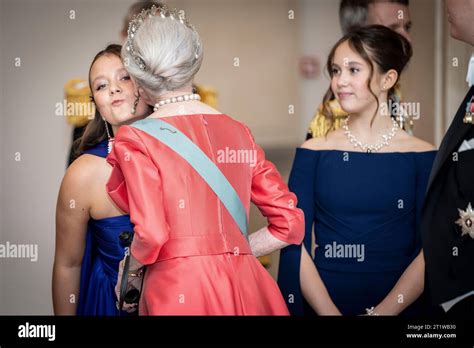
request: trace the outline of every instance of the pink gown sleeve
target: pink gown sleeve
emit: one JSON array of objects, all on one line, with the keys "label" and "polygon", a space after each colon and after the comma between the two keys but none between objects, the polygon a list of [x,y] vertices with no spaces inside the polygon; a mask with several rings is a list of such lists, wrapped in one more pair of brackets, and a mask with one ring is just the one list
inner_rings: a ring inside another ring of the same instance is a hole
[{"label": "pink gown sleeve", "polygon": [[249,129],[247,128],[250,137],[257,157],[256,165],[253,169],[252,188],[251,199],[268,221],[268,229],[271,234],[279,240],[289,244],[301,244],[304,237],[304,215],[303,211],[297,208],[297,199],[296,195],[289,191],[288,187],[284,182],[274,164],[266,160],[264,151],[255,142]]},{"label": "pink gown sleeve", "polygon": [[115,203],[124,211],[130,214],[131,221],[134,225],[134,237],[130,252],[142,265],[154,264],[157,259],[161,248],[169,238],[169,229],[167,224],[163,207],[162,188],[161,180],[159,171],[151,159],[143,142],[135,130],[127,126],[122,126],[116,137],[113,148],[106,160],[113,166],[112,173],[107,184],[107,192]]}]

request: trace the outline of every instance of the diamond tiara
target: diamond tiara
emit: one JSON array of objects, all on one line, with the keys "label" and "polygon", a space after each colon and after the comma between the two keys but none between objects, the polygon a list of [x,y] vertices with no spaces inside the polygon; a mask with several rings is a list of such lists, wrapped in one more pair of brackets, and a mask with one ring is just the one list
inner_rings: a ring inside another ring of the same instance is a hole
[{"label": "diamond tiara", "polygon": [[[133,44],[133,39],[140,27],[146,19],[158,16],[164,19],[176,20],[190,29],[196,34],[196,30],[186,17],[184,11],[179,11],[176,9],[171,10],[165,5],[158,7],[154,4],[151,8],[142,10],[139,14],[135,15],[129,24],[127,41],[126,45],[126,49],[130,54],[136,63],[142,71],[146,71],[147,67],[143,59],[136,51]],[[199,59],[199,42],[196,49],[195,58]]]}]

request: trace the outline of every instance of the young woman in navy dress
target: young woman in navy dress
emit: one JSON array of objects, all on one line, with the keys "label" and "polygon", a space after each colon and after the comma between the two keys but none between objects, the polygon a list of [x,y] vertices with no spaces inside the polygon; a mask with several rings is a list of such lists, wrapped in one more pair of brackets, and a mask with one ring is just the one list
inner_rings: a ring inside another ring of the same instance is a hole
[{"label": "young woman in navy dress", "polygon": [[333,48],[328,59],[328,69],[331,79],[331,86],[323,101],[327,123],[334,120],[327,102],[335,97],[349,116],[342,128],[328,132],[326,136],[309,140],[297,150],[289,182],[290,189],[298,196],[298,206],[305,211],[306,233],[302,247],[291,246],[284,249],[280,255],[279,284],[292,314],[345,315],[395,315],[420,311],[420,304],[412,305],[424,291],[424,262],[419,229],[419,218],[429,175],[435,155],[434,146],[405,133],[398,124],[389,103],[400,75],[412,56],[410,44],[404,37],[385,27],[371,26],[348,33]]}]

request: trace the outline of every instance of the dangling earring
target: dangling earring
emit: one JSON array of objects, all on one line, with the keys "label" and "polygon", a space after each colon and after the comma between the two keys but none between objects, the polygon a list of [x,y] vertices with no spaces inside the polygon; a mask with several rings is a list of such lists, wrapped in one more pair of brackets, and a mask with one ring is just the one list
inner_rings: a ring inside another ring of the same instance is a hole
[{"label": "dangling earring", "polygon": [[108,139],[108,154],[110,154],[112,150],[114,139],[115,138],[111,137],[108,126],[108,122],[104,119],[103,118],[105,125],[106,131]]},{"label": "dangling earring", "polygon": [[140,100],[140,95],[139,93],[137,97],[136,95],[136,98],[134,104],[132,108],[132,115],[135,115],[137,110],[136,111],[139,102]]}]

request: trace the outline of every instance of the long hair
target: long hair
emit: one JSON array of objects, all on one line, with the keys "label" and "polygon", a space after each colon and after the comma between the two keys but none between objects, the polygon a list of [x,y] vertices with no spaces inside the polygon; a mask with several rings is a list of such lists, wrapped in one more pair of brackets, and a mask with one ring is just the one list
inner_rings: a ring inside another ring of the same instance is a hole
[{"label": "long hair", "polygon": [[[409,41],[401,35],[390,29],[384,26],[378,25],[374,25],[357,29],[348,33],[339,40],[331,50],[326,64],[327,72],[332,79],[333,75],[332,68],[335,52],[340,45],[347,42],[352,49],[359,54],[364,61],[370,66],[370,75],[367,81],[367,86],[370,92],[377,102],[377,109],[371,121],[372,125],[380,105],[377,97],[371,89],[371,83],[375,69],[381,73],[385,73],[392,69],[398,72],[398,79],[410,60],[413,53]],[[335,118],[331,109],[329,101],[336,99],[331,87],[331,85],[323,98],[322,107],[322,112],[328,121],[330,126],[328,132],[332,129]],[[395,87],[398,82],[398,80],[388,92],[388,98],[396,102],[395,93]]]},{"label": "long hair", "polygon": [[[85,151],[95,146],[99,143],[107,139],[107,135],[106,124],[96,107],[94,118],[87,125],[82,137],[76,139],[73,145],[74,156],[77,157]],[[97,54],[92,61],[89,71],[89,85],[92,92],[92,87],[90,79],[90,72],[95,62],[100,58],[107,55],[113,55],[121,59],[121,53],[122,45],[111,44]],[[111,125],[107,124],[111,136],[113,136],[113,131]],[[92,95],[91,98],[93,100]]]}]

